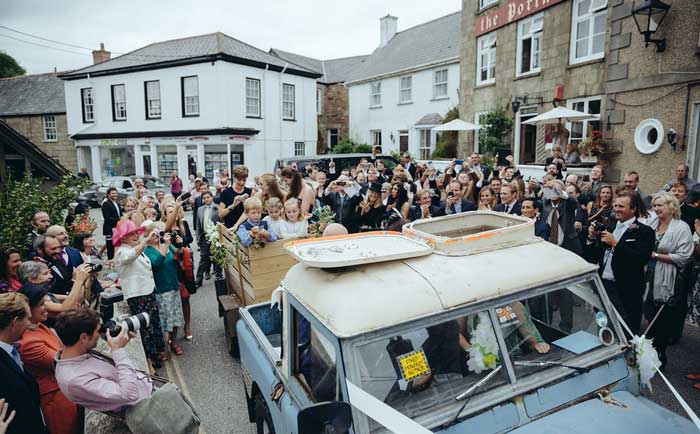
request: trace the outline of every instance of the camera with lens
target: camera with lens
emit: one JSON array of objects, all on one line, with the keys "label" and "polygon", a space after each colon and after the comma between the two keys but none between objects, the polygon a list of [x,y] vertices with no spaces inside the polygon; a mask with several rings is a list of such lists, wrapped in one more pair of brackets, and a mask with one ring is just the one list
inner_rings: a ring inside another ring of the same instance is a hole
[{"label": "camera with lens", "polygon": [[103,268],[103,265],[101,264],[90,263],[86,263],[90,268],[90,273],[96,273],[100,272]]},{"label": "camera with lens", "polygon": [[595,239],[597,241],[601,241],[601,239],[602,231],[606,230],[606,227],[604,223],[595,221],[593,224],[594,225]]},{"label": "camera with lens", "polygon": [[117,337],[125,327],[130,332],[136,332],[143,328],[149,327],[150,319],[149,314],[145,312],[141,312],[141,313],[131,316],[126,315],[117,319],[111,319],[103,323],[100,329],[100,334],[106,336],[108,332],[111,337]]}]

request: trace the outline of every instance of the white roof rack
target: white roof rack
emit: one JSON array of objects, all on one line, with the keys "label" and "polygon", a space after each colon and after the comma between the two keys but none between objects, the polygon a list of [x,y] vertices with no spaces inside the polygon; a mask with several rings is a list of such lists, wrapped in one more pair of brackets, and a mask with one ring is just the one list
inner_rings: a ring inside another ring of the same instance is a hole
[{"label": "white roof rack", "polygon": [[411,258],[432,254],[432,249],[421,241],[408,238],[397,232],[378,231],[373,232],[318,238],[294,240],[284,244],[284,248],[295,258],[300,262],[309,267],[330,269],[356,265],[390,261]]}]

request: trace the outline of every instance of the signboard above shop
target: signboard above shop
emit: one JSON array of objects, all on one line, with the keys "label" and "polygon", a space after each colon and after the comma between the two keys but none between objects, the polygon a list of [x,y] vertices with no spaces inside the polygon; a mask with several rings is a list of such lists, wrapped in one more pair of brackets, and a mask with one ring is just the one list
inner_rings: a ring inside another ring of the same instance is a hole
[{"label": "signboard above shop", "polygon": [[475,36],[477,37],[520,20],[521,19],[541,11],[549,7],[565,1],[566,0],[509,0],[504,5],[489,11],[477,17],[475,25]]}]

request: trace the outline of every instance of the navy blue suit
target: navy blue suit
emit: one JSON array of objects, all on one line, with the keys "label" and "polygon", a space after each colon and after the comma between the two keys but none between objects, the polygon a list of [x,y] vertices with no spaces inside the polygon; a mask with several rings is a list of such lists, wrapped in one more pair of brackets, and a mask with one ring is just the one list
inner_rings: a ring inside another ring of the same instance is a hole
[{"label": "navy blue suit", "polygon": [[549,240],[551,228],[548,224],[538,218],[536,218],[534,226],[535,236],[539,237],[545,240]]},{"label": "navy blue suit", "polygon": [[[466,199],[461,199],[461,208],[460,212],[474,211],[477,210],[476,205],[472,202]],[[442,203],[442,207],[447,215],[455,214],[456,210],[454,204],[447,207],[446,202]]]},{"label": "navy blue suit", "polygon": [[48,430],[44,424],[40,408],[40,396],[38,384],[32,375],[27,371],[26,366],[23,371],[5,350],[0,349],[0,385],[0,398],[5,398],[9,406],[9,411],[16,410],[15,418],[8,428],[8,434],[49,434]]},{"label": "navy blue suit", "polygon": [[74,268],[80,265],[84,262],[79,250],[69,246],[65,248],[68,258],[68,262],[66,268],[67,273],[69,277],[72,276]]}]

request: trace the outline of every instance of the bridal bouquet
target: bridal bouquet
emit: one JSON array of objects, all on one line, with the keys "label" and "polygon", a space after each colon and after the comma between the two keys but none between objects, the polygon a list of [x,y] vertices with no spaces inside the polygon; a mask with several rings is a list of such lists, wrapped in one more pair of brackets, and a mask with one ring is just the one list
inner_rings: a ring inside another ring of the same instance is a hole
[{"label": "bridal bouquet", "polygon": [[487,313],[483,312],[478,314],[478,324],[471,337],[471,346],[469,350],[469,355],[468,366],[469,370],[478,374],[485,370],[490,370],[496,367],[498,360],[498,344],[496,336],[491,325],[491,322]]}]

